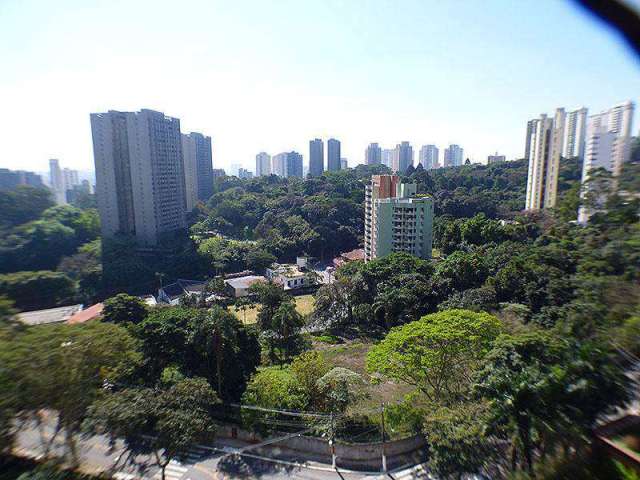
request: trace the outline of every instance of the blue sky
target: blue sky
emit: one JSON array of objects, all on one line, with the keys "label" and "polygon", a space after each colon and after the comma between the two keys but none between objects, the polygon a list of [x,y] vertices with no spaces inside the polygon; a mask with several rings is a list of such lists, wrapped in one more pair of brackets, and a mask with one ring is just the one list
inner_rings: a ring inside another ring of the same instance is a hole
[{"label": "blue sky", "polygon": [[170,1],[70,1],[0,0],[0,140],[2,144],[0,167],[46,170],[48,158],[59,158],[63,166],[87,170],[93,168],[89,113],[111,109],[128,110],[152,108],[180,118],[183,131],[201,131],[213,137],[215,166],[226,168],[237,162],[253,169],[255,154],[263,150],[273,154],[295,148],[308,158],[308,139],[333,136],[341,140],[343,153],[352,165],[362,162],[365,146],[373,140],[388,148],[408,139],[417,151],[420,145],[458,143],[473,160],[484,162],[495,149],[513,159],[522,156],[526,120],[559,107],[573,108],[585,104],[592,113],[629,98],[637,103],[640,89],[640,63],[616,35],[566,0],[424,0]]}]

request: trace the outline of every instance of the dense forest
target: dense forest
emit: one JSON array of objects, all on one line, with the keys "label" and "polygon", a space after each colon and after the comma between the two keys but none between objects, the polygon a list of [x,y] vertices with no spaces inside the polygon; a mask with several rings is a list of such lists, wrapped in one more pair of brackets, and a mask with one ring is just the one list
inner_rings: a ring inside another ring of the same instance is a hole
[{"label": "dense forest", "polygon": [[[419,433],[429,441],[428,466],[443,479],[480,471],[494,478],[623,478],[620,468],[591,451],[591,430],[599,418],[633,398],[632,384],[624,374],[634,356],[640,355],[640,200],[625,193],[611,195],[585,228],[575,223],[579,202],[580,162],[563,160],[558,208],[534,214],[523,213],[527,164],[522,160],[485,166],[472,165],[426,172],[420,168],[406,172],[405,179],[435,198],[434,258],[426,261],[402,253],[369,262],[351,262],[337,269],[334,283],[321,286],[314,296],[314,310],[305,317],[297,310],[295,299],[274,284],[253,285],[251,298],[238,300],[233,309],[256,309],[255,323],[242,323],[227,302],[185,300],[176,307],[150,308],[129,293],[148,292],[162,276],[206,277],[247,268],[260,271],[275,260],[290,260],[303,253],[326,259],[362,244],[364,186],[371,174],[387,169],[361,167],[306,180],[269,177],[247,180],[221,178],[211,199],[191,213],[190,235],[155,252],[138,249],[130,237],[101,242],[95,209],[54,205],[45,191],[22,189],[0,195],[3,204],[0,289],[0,332],[0,450],[11,443],[11,415],[38,421],[42,407],[58,410],[72,457],[76,434],[100,432],[122,440],[130,452],[163,452],[166,462],[192,443],[210,441],[220,420],[265,434],[277,428],[311,428],[315,434],[356,441],[380,439],[380,399],[387,402],[385,422],[391,439]],[[24,329],[12,320],[14,310],[106,298],[103,319],[89,324]],[[319,416],[311,425],[299,418],[293,426],[276,413],[239,413],[229,402],[276,410],[310,411]],[[637,163],[626,164],[620,183],[632,187]],[[140,445],[140,435],[150,435],[158,440]],[[79,366],[70,378],[69,365]]]},{"label": "dense forest", "polygon": [[[12,192],[0,192],[0,226],[2,233],[0,244],[0,291],[10,296],[20,309],[40,308],[62,304],[72,299],[85,302],[97,301],[119,292],[142,294],[155,291],[161,279],[187,278],[202,279],[223,272],[239,271],[246,268],[261,271],[274,260],[289,261],[302,254],[329,261],[338,253],[356,248],[362,244],[364,213],[364,186],[372,174],[388,172],[385,166],[359,167],[304,180],[294,178],[284,179],[274,176],[245,180],[229,177],[220,178],[215,186],[215,193],[206,204],[199,204],[190,215],[190,234],[166,244],[156,252],[137,248],[134,238],[123,236],[103,241],[99,238],[99,218],[90,201],[78,206],[54,206],[48,191],[23,186]],[[406,176],[406,180],[417,182],[420,192],[434,195],[436,218],[465,218],[482,211],[488,218],[512,218],[523,208],[527,162],[520,160],[490,166],[472,165],[426,172],[420,167]],[[563,191],[579,177],[579,166],[573,161],[566,161],[560,187]],[[46,287],[48,282],[55,282],[58,296],[39,296],[26,302],[24,293]]]}]

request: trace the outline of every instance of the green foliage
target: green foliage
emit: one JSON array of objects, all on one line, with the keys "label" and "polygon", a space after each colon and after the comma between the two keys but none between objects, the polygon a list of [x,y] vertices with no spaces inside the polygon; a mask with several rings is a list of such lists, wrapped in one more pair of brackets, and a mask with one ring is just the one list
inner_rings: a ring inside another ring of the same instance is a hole
[{"label": "green foliage", "polygon": [[454,407],[441,407],[429,413],[424,421],[424,433],[429,445],[429,453],[428,468],[439,478],[461,478],[462,474],[477,474],[486,466],[491,465],[497,455],[496,447],[483,427],[484,420],[487,415],[486,405],[479,403],[459,404]]},{"label": "green foliage", "polygon": [[176,368],[184,375],[206,378],[219,395],[223,400],[236,400],[240,397],[249,378],[259,363],[260,353],[257,332],[251,327],[243,325],[229,312],[217,306],[208,310],[180,307],[166,307],[152,310],[142,322],[131,329],[140,341],[145,363],[144,373],[150,383],[154,383],[168,366]]},{"label": "green foliage", "polygon": [[75,294],[75,283],[63,273],[48,271],[40,271],[30,272],[26,271],[0,275],[0,295],[5,295],[15,303],[15,307],[24,311],[37,310],[67,304],[73,301]]},{"label": "green foliage", "polygon": [[148,315],[148,310],[144,302],[138,298],[127,294],[121,293],[105,301],[102,316],[103,321],[126,326],[128,324],[139,324]]},{"label": "green foliage", "polygon": [[242,398],[243,403],[269,408],[291,410],[304,410],[308,402],[308,398],[301,385],[289,369],[277,367],[266,367],[259,370],[251,379]]},{"label": "green foliage", "polygon": [[0,403],[23,418],[37,418],[38,411],[45,409],[57,412],[59,424],[68,432],[65,438],[73,464],[77,461],[73,434],[77,433],[89,407],[105,384],[128,379],[135,369],[140,359],[135,342],[124,329],[114,325],[97,322],[81,325],[51,325],[44,327],[33,327],[18,331],[10,338],[0,338],[0,364],[4,365],[0,373]]},{"label": "green foliage", "polygon": [[361,398],[363,394],[362,390],[364,383],[362,376],[348,369],[341,367],[335,367],[317,380],[316,384],[317,388],[324,397],[324,406],[323,410],[337,413],[341,413],[345,412],[348,406]]},{"label": "green foliage", "polygon": [[323,408],[323,388],[317,383],[331,368],[317,350],[303,353],[295,358],[290,366],[290,370],[299,385],[306,395],[307,408],[316,411]]},{"label": "green foliage", "polygon": [[54,205],[51,193],[47,188],[37,188],[29,186],[19,186],[13,190],[5,191],[0,191],[0,228],[8,228],[29,222],[38,218],[45,210]]},{"label": "green foliage", "polygon": [[378,373],[414,386],[424,393],[426,397],[435,402],[446,402],[458,400],[466,395],[472,373],[499,333],[501,326],[497,318],[485,313],[479,313],[463,310],[450,310],[425,316],[419,320],[391,330],[384,340],[370,350],[367,357],[367,370],[372,373]]},{"label": "green foliage", "polygon": [[139,389],[126,389],[105,395],[92,406],[87,420],[84,424],[85,431],[93,433],[107,433],[114,443],[117,439],[124,440],[126,449],[133,454],[146,453],[154,453],[157,464],[161,467],[163,477],[165,468],[172,459],[178,457],[194,444],[212,441],[216,431],[213,409],[220,401],[205,379],[191,378],[176,382],[164,390],[143,388]]},{"label": "green foliage", "polygon": [[78,283],[78,295],[83,302],[88,304],[93,303],[98,299],[102,290],[101,241],[98,239],[81,245],[73,255],[63,257],[60,262],[57,270],[64,273]]},{"label": "green foliage", "polygon": [[611,410],[627,399],[626,380],[620,367],[609,359],[611,354],[607,347],[592,343],[585,343],[573,346],[548,332],[533,332],[514,336],[501,336],[485,359],[484,368],[477,373],[475,390],[478,395],[489,401],[490,417],[488,424],[491,433],[509,442],[512,453],[512,470],[519,466],[533,473],[533,458],[534,448],[551,452],[557,446],[562,446],[566,452],[571,447],[576,448],[583,443],[598,416]]}]

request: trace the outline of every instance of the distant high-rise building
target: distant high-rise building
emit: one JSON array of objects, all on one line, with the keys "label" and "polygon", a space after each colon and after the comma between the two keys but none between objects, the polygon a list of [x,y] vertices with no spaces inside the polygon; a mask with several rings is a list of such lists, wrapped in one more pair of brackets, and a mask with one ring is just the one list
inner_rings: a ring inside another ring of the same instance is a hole
[{"label": "distant high-rise building", "polygon": [[413,150],[411,146],[408,141],[404,141],[397,145],[394,153],[393,166],[393,170],[402,174],[404,174],[409,166],[413,165],[414,161]]},{"label": "distant high-rise building", "polygon": [[231,176],[235,176],[238,177],[240,168],[242,168],[242,165],[238,163],[232,163],[230,168],[230,172]]},{"label": "distant high-rise building", "polygon": [[464,164],[463,157],[463,148],[456,144],[451,144],[447,149],[446,147],[444,151],[443,166],[445,167],[460,166]]},{"label": "distant high-rise building", "polygon": [[419,163],[427,170],[439,168],[439,149],[434,145],[430,144],[422,146],[419,152]]},{"label": "distant high-rise building", "polygon": [[527,124],[528,136],[525,143],[529,145],[528,160],[528,173],[525,209],[534,211],[554,207],[556,203],[558,177],[564,134],[565,112],[563,108],[558,108],[553,119],[544,114],[538,119],[531,120]]},{"label": "distant high-rise building", "polygon": [[336,171],[340,170],[341,146],[340,141],[330,138],[327,142],[327,171]]},{"label": "distant high-rise building", "polygon": [[565,120],[562,153],[562,157],[567,158],[578,157],[583,161],[585,149],[585,138],[587,123],[587,108],[582,107],[576,110],[567,112]]},{"label": "distant high-rise building", "polygon": [[181,135],[185,180],[186,207],[189,212],[193,209],[198,200],[205,202],[213,195],[213,172],[212,157],[211,138],[200,133],[194,132]]},{"label": "distant high-rise building", "polygon": [[382,159],[382,164],[393,170],[393,161],[395,153],[395,149],[384,149],[383,148],[381,157]]},{"label": "distant high-rise building", "polygon": [[348,160],[346,158],[342,158],[340,159],[341,169],[343,170],[348,169]]},{"label": "distant high-rise building", "polygon": [[58,159],[49,159],[49,184],[52,191],[54,195],[55,203],[60,205],[66,203],[65,186],[64,178],[60,166]]},{"label": "distant high-rise building", "polygon": [[249,170],[241,167],[240,169],[239,167],[238,177],[241,179],[249,179],[253,178],[253,172],[252,172]]},{"label": "distant high-rise building", "polygon": [[[586,197],[588,190],[588,182],[591,172],[599,168],[607,170],[615,177],[620,175],[623,164],[630,159],[631,134],[634,105],[630,100],[616,105],[611,108],[600,113],[589,117],[586,138],[586,145],[582,175],[582,182],[583,188],[581,193],[582,199]],[[585,224],[594,211],[584,206],[580,208],[578,219],[579,223]],[[612,187],[617,184],[613,181]]]},{"label": "distant high-rise building", "polygon": [[160,112],[144,109],[138,112],[123,112],[113,111],[91,114],[91,121],[96,177],[96,193],[103,237],[111,237],[118,233],[134,234],[140,245],[156,245],[163,237],[186,227],[186,204],[181,135],[179,119],[168,117]]},{"label": "distant high-rise building", "polygon": [[323,174],[324,168],[324,145],[322,140],[317,138],[310,141],[309,144],[309,174],[312,176],[319,176]]},{"label": "distant high-rise building", "polygon": [[271,156],[265,152],[261,152],[256,155],[256,176],[267,176],[271,174]]},{"label": "distant high-rise building", "polygon": [[421,258],[430,258],[432,249],[433,209],[433,198],[426,196],[416,197],[416,184],[401,184],[398,175],[374,175],[365,192],[365,261],[382,257],[394,252],[406,252]]},{"label": "distant high-rise building", "polygon": [[365,165],[378,165],[382,163],[382,151],[380,146],[376,143],[370,143],[368,147],[366,148],[365,153]]},{"label": "distant high-rise building", "polygon": [[303,178],[303,159],[302,155],[294,151],[286,153],[285,168],[285,177],[296,177]]},{"label": "distant high-rise building", "polygon": [[0,190],[11,190],[21,185],[26,185],[40,188],[44,187],[41,176],[33,172],[25,171],[14,171],[7,169],[0,169]]},{"label": "distant high-rise building", "polygon": [[490,164],[507,161],[506,160],[506,156],[504,155],[499,155],[497,151],[494,155],[489,155],[487,159],[487,163]]},{"label": "distant high-rise building", "polygon": [[226,173],[224,169],[219,169],[219,168],[217,169],[213,169],[212,174],[214,179],[217,178],[226,176]]},{"label": "distant high-rise building", "polygon": [[282,177],[286,177],[286,163],[287,153],[283,152],[275,155],[272,158],[272,173],[278,176]]}]

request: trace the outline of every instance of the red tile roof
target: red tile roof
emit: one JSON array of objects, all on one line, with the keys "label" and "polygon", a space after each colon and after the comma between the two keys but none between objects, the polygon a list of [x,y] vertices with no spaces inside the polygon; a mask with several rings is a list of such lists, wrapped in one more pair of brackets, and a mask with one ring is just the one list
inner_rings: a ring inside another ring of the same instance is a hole
[{"label": "red tile roof", "polygon": [[78,312],[71,316],[67,321],[68,324],[84,323],[91,320],[98,318],[101,314],[104,307],[104,303],[97,303],[86,309]]}]

